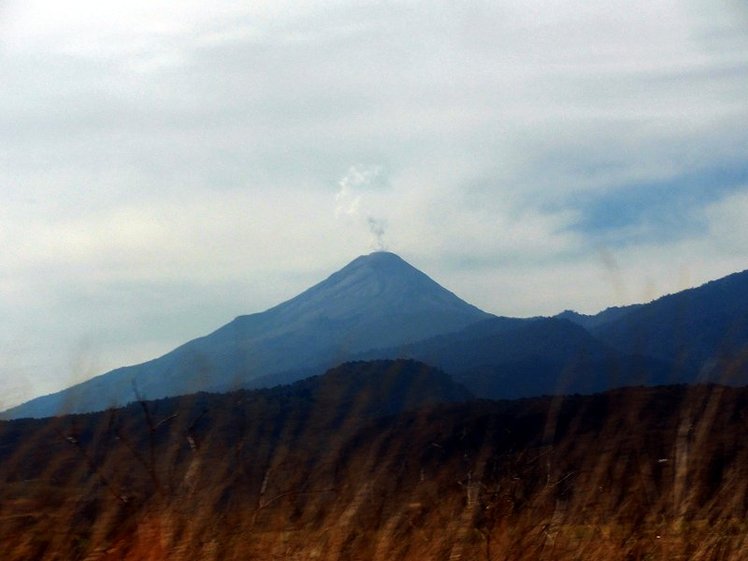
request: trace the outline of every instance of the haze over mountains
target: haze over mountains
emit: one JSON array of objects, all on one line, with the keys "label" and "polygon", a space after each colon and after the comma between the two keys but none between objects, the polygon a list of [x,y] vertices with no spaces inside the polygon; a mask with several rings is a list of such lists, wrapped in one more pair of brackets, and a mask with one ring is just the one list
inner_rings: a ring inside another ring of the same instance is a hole
[{"label": "haze over mountains", "polygon": [[332,366],[351,359],[414,358],[444,369],[479,397],[508,398],[557,393],[592,392],[627,385],[713,380],[741,383],[747,381],[746,357],[748,346],[748,270],[699,287],[662,298],[648,304],[608,309],[592,317],[565,311],[554,318],[499,318],[468,304],[392,253],[377,252],[358,258],[332,276],[294,298],[264,312],[239,317],[205,337],[190,341],[164,356],[139,365],[117,369],[57,393],[30,401],[3,413],[6,418],[51,416],[60,413],[93,411],[127,403],[140,396],[149,399],[207,391],[219,392],[242,387],[267,387],[317,374]]}]

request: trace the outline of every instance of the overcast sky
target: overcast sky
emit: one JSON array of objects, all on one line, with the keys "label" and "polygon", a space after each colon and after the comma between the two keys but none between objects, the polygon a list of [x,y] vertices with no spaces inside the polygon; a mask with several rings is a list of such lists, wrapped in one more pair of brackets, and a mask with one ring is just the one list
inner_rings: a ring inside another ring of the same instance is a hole
[{"label": "overcast sky", "polygon": [[357,256],[382,247],[395,252],[468,301],[502,316],[552,315],[568,308],[591,313],[610,306],[643,301],[748,268],[748,13],[740,1],[716,0],[386,2],[212,1],[0,0],[0,408],[119,366],[144,361],[244,314],[263,310],[315,284]]}]

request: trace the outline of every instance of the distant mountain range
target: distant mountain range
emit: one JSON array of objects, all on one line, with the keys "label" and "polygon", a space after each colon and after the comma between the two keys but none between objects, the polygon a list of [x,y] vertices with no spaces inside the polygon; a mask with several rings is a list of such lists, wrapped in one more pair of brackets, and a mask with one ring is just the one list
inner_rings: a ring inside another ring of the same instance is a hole
[{"label": "distant mountain range", "polygon": [[609,309],[592,316],[567,311],[552,318],[499,318],[471,306],[392,253],[378,252],[360,257],[319,284],[292,299],[261,313],[241,316],[207,336],[186,343],[160,358],[138,365],[117,369],[52,395],[40,397],[4,412],[4,418],[52,416],[60,413],[94,411],[131,402],[139,396],[150,399],[207,391],[222,392],[237,388],[268,387],[301,379],[351,359],[413,358],[443,369],[479,397],[510,398],[559,393],[589,393],[620,386],[709,380],[737,384],[748,383],[748,270],[645,304]]},{"label": "distant mountain range", "polygon": [[412,358],[441,367],[478,396],[494,399],[510,399],[548,394],[591,393],[628,385],[652,385],[687,381],[693,378],[692,372],[666,361],[648,356],[623,352],[605,343],[580,326],[566,319],[554,318],[532,318],[528,319],[492,318],[471,326],[460,332],[439,336],[412,344],[399,349],[385,349],[368,352],[363,357]]},{"label": "distant mountain range", "polygon": [[512,398],[546,394],[595,392],[622,386],[701,382],[716,382],[737,385],[748,384],[748,270],[691,289],[665,296],[646,304],[609,308],[595,315],[583,315],[569,310],[551,318],[533,318],[529,319],[499,318],[488,319],[458,332],[418,342],[403,349],[369,352],[367,356],[410,357],[441,367],[478,395],[491,398]]}]

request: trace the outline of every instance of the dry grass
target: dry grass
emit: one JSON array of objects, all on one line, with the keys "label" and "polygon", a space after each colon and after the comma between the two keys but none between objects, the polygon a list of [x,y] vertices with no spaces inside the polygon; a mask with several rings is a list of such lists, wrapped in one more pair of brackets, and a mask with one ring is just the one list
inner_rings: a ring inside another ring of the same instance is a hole
[{"label": "dry grass", "polygon": [[535,399],[508,403],[478,402],[430,407],[381,419],[359,414],[364,402],[344,403],[296,394],[241,392],[224,396],[201,396],[143,404],[107,413],[0,424],[0,541],[3,560],[227,560],[238,559],[485,560],[748,560],[748,389],[703,386],[620,390],[597,396]]}]

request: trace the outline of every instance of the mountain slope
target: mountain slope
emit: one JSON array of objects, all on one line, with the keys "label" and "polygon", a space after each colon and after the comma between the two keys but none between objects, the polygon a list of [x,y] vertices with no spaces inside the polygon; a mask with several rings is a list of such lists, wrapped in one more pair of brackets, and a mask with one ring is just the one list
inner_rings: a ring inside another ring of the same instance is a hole
[{"label": "mountain slope", "polygon": [[748,351],[748,271],[743,271],[705,284],[699,287],[668,295],[631,310],[619,318],[592,328],[591,332],[603,341],[622,352],[642,354],[681,365],[694,371],[701,371],[701,376],[716,376],[720,381],[748,383],[748,362],[745,355]]},{"label": "mountain slope", "polygon": [[263,377],[264,385],[273,385],[275,374],[298,372],[308,374],[310,369],[323,370],[367,349],[397,346],[441,334],[459,330],[490,315],[463,301],[393,253],[377,252],[356,259],[338,272],[294,298],[264,312],[239,317],[209,335],[192,341],[157,359],[138,365],[117,369],[52,395],[35,399],[5,412],[5,418],[50,416],[64,412],[93,411],[127,403],[142,395],[150,399],[201,391],[223,391],[253,385],[253,380]]},{"label": "mountain slope", "polygon": [[438,336],[397,349],[376,350],[365,354],[365,358],[384,357],[402,357],[423,361],[443,369],[479,397],[494,399],[510,399],[548,394],[569,393],[589,393],[629,385],[673,383],[688,379],[690,371],[675,368],[670,362],[646,356],[622,353],[607,345],[573,322],[558,317],[524,319],[496,317],[469,326],[462,331]]}]

